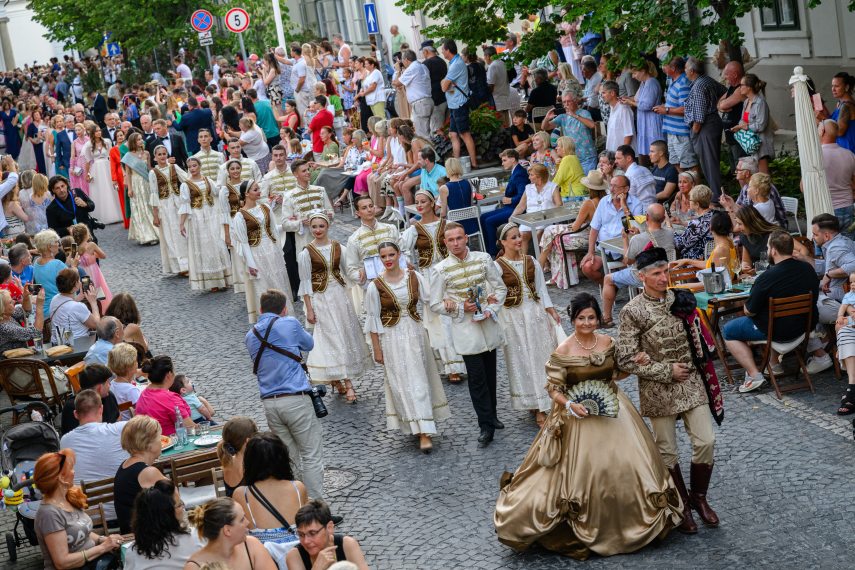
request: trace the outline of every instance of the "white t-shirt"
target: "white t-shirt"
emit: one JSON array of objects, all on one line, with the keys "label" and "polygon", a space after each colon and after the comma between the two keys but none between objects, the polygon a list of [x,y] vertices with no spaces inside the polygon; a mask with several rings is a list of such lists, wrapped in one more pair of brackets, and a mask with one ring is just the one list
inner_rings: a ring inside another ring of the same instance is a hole
[{"label": "white t-shirt", "polygon": [[383,78],[379,70],[376,69],[370,73],[362,83],[363,90],[365,90],[372,85],[376,84],[378,86],[372,92],[367,94],[365,98],[367,104],[370,105],[385,101],[385,95]]},{"label": "white t-shirt", "polygon": [[[130,401],[135,406],[140,396],[141,392],[140,388],[130,383],[113,381],[110,390],[116,398],[118,405]],[[121,412],[120,419],[123,420],[130,420],[130,411],[125,411]]]},{"label": "white t-shirt", "polygon": [[[611,111],[607,127],[606,151],[615,152],[619,146],[624,145],[624,137],[634,137],[635,133],[633,112],[628,105],[619,102]],[[634,139],[632,142],[634,148]]]},{"label": "white t-shirt", "polygon": [[53,331],[71,329],[74,339],[89,336],[90,330],[83,324],[91,317],[91,312],[87,305],[62,295],[55,295],[51,301],[49,309],[49,315],[51,319],[51,326]]},{"label": "white t-shirt", "polygon": [[187,561],[194,553],[202,548],[206,544],[199,538],[195,529],[190,529],[189,533],[175,536],[176,546],[169,544],[166,550],[159,559],[151,560],[141,555],[134,549],[132,544],[126,549],[123,568],[127,570],[182,570]]},{"label": "white t-shirt", "polygon": [[299,92],[308,92],[311,87],[309,79],[307,76],[308,71],[306,63],[304,58],[301,57],[296,60],[291,73],[291,85],[296,94],[298,92],[297,87],[300,77],[305,78],[302,88]]},{"label": "white t-shirt", "polygon": [[765,220],[771,224],[778,225],[775,216],[775,209],[774,202],[770,199],[765,202],[761,203],[755,202],[752,205],[757,211]]},{"label": "white t-shirt", "polygon": [[[74,468],[75,474],[75,484],[82,480],[89,482],[114,477],[119,465],[130,456],[121,446],[121,434],[127,422],[122,421],[111,424],[99,422],[83,424],[62,436],[60,444],[60,448],[70,448],[77,454]],[[104,503],[105,516],[109,519],[115,519],[115,512],[113,502]]]},{"label": "white t-shirt", "polygon": [[240,140],[246,142],[242,147],[248,158],[252,160],[257,161],[266,157],[269,152],[264,134],[256,124],[251,130],[243,132],[240,137]]},{"label": "white t-shirt", "polygon": [[192,79],[192,71],[186,64],[182,63],[176,66],[176,71],[182,79]]},{"label": "white t-shirt", "polygon": [[256,90],[259,100],[268,100],[267,89],[263,79],[260,78],[255,81],[254,86]]}]

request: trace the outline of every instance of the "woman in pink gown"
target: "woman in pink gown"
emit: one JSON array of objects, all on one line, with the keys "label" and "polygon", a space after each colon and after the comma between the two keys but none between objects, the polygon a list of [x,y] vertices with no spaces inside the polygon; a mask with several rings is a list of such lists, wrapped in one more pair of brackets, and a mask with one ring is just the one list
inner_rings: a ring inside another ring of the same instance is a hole
[{"label": "woman in pink gown", "polygon": [[85,165],[88,161],[83,155],[83,147],[89,140],[83,125],[79,123],[74,126],[76,137],[72,144],[72,151],[69,170],[70,186],[72,189],[77,188],[82,189],[87,196],[89,195],[89,184],[86,175]]},{"label": "woman in pink gown", "polygon": [[108,257],[99,246],[90,240],[91,236],[88,227],[84,224],[77,224],[71,227],[71,234],[78,247],[80,254],[80,258],[78,266],[83,269],[90,278],[93,286],[97,292],[99,288],[104,298],[104,306],[109,305],[112,299],[112,295],[105,278],[97,261]]}]

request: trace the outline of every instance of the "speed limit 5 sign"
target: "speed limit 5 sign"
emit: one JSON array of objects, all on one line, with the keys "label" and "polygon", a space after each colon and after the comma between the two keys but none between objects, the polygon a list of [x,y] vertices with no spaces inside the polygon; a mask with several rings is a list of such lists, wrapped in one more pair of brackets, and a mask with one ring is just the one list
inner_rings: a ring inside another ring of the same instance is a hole
[{"label": "speed limit 5 sign", "polygon": [[250,20],[247,11],[242,8],[232,8],[227,13],[225,17],[225,24],[228,30],[235,33],[240,33],[248,29]]}]

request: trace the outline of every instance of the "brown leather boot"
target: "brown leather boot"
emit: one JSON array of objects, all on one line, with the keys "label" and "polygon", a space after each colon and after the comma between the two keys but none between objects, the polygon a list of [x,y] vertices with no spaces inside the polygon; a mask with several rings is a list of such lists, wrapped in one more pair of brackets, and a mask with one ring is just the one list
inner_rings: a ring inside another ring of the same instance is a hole
[{"label": "brown leather boot", "polygon": [[715,527],[719,526],[719,519],[717,515],[707,502],[706,496],[713,468],[713,464],[708,464],[692,463],[690,473],[691,491],[689,500],[692,508],[697,511],[704,524],[708,526]]},{"label": "brown leather boot", "polygon": [[683,504],[683,521],[676,529],[685,534],[696,534],[699,530],[694,520],[689,502],[689,495],[685,485],[679,463],[672,468],[668,468]]}]

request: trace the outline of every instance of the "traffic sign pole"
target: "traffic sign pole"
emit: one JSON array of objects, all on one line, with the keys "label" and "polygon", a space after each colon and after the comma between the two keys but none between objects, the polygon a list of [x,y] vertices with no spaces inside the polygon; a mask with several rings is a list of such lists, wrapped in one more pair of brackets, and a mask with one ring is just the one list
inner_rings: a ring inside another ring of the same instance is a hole
[{"label": "traffic sign pole", "polygon": [[248,71],[249,69],[249,64],[245,47],[243,37],[243,32],[238,33],[239,43],[244,63]]},{"label": "traffic sign pole", "polygon": [[210,46],[206,45],[205,47],[207,59],[208,59],[210,69],[213,70],[213,64],[212,57],[210,49]]},{"label": "traffic sign pole", "polygon": [[378,17],[375,3],[371,1],[367,1],[364,5],[365,18],[367,31],[368,35],[374,35],[377,48],[378,64],[382,64],[384,62],[383,51],[383,38]]}]

